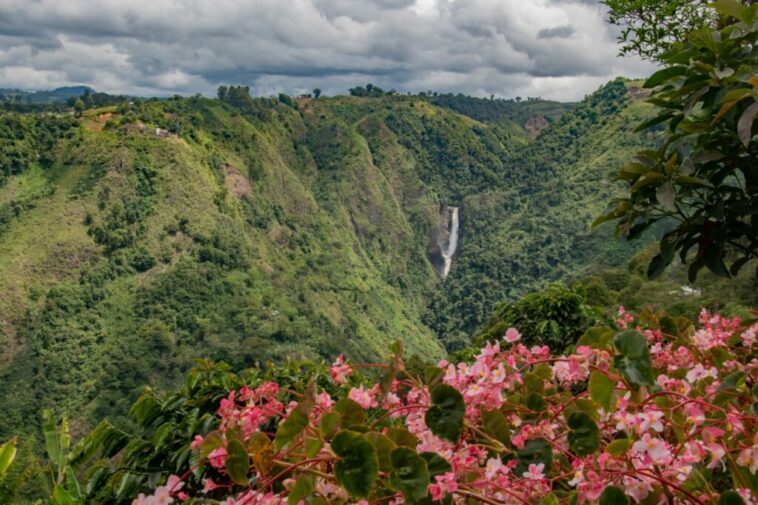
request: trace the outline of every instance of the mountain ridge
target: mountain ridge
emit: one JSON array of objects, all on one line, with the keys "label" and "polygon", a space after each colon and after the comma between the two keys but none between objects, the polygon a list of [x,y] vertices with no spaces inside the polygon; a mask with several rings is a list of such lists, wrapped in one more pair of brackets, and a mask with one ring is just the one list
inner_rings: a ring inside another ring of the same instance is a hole
[{"label": "mountain ridge", "polygon": [[[143,383],[170,388],[198,356],[229,361],[236,369],[262,361],[314,356],[332,357],[342,351],[358,359],[379,358],[392,340],[403,338],[410,353],[429,359],[445,355],[439,339],[451,349],[487,319],[496,302],[576,270],[586,256],[569,254],[571,247],[562,237],[553,254],[570,262],[550,276],[548,262],[533,271],[517,267],[533,254],[528,247],[503,263],[484,246],[503,240],[503,230],[522,220],[521,227],[534,223],[530,203],[507,208],[514,200],[571,188],[556,182],[561,168],[544,164],[540,138],[556,143],[569,156],[576,137],[586,131],[603,131],[605,142],[632,134],[616,126],[645,112],[627,97],[625,82],[616,80],[549,125],[534,141],[528,138],[517,118],[498,116],[490,124],[434,104],[426,97],[389,96],[304,99],[252,99],[244,89],[223,101],[194,97],[121,104],[87,111],[77,124],[70,115],[2,115],[0,119],[25,132],[22,141],[5,142],[10,172],[0,190],[0,307],[6,353],[0,367],[2,401],[24,406],[0,422],[0,433],[12,433],[34,416],[26,396],[75,414],[80,423],[107,415],[120,416]],[[445,205],[461,205],[460,245],[449,276],[443,283],[428,258],[428,244]],[[559,237],[574,236],[589,210],[555,231]],[[621,144],[618,160],[648,139]],[[618,244],[619,262],[634,250]],[[525,280],[517,290],[507,283],[517,275]],[[444,315],[462,317],[462,325],[451,325]],[[605,195],[591,195],[596,209]],[[553,205],[566,205],[567,194]]]}]

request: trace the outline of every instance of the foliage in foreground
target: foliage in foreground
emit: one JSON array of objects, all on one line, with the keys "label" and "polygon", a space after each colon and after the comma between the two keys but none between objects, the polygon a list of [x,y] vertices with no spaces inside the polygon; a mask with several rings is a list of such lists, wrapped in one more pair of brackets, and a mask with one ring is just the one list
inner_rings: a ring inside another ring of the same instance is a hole
[{"label": "foliage in foreground", "polygon": [[718,30],[706,26],[690,32],[686,42],[679,42],[658,58],[665,67],[646,80],[645,87],[654,90],[648,101],[659,108],[659,114],[638,127],[642,130],[661,123],[667,123],[666,139],[658,149],[642,151],[619,172],[619,178],[629,183],[628,196],[615,201],[615,206],[595,223],[618,219],[618,228],[631,239],[660,221],[670,228],[660,241],[660,253],[652,259],[648,273],[651,278],[660,276],[678,252],[682,262],[690,264],[689,275],[691,282],[703,267],[722,277],[734,276],[748,262],[758,257],[758,219],[756,215],[758,200],[758,145],[753,140],[753,126],[758,114],[758,53],[755,49],[758,32],[758,5],[745,6],[735,0],[723,0],[714,4],[713,16],[720,15],[726,26]]},{"label": "foliage in foreground", "polygon": [[[564,356],[551,355],[548,346],[525,346],[517,329],[509,328],[500,342],[487,344],[470,364],[442,362],[418,372],[405,365],[399,345],[386,365],[354,365],[339,359],[328,371],[314,369],[298,375],[230,383],[226,395],[217,388],[209,398],[220,397],[215,415],[199,415],[199,407],[170,422],[162,413],[170,404],[157,405],[150,394],[138,402],[134,410],[154,424],[154,435],[147,439],[133,439],[105,424],[80,442],[69,461],[100,455],[103,459],[91,466],[81,499],[88,503],[124,503],[124,495],[143,490],[132,503],[153,505],[181,500],[197,503],[249,504],[404,503],[646,503],[754,503],[758,487],[758,362],[755,358],[757,325],[702,311],[697,326],[689,320],[646,311],[638,316],[619,310],[616,328],[592,327]],[[185,439],[164,462],[140,458],[177,435]],[[70,489],[73,475],[64,475],[58,485]],[[173,397],[174,408],[187,405],[187,398]],[[109,464],[118,471],[105,476]],[[57,504],[80,503],[54,499]]]}]

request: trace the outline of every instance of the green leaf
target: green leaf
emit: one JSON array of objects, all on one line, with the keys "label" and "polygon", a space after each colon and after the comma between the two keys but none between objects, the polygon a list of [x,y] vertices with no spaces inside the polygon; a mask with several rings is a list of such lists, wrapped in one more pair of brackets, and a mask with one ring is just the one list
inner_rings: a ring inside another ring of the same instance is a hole
[{"label": "green leaf", "polygon": [[14,460],[17,452],[16,443],[16,439],[12,439],[0,446],[0,480],[1,480]]},{"label": "green leaf", "polygon": [[267,476],[273,467],[273,445],[267,434],[261,432],[257,432],[252,434],[250,438],[247,442],[247,449],[252,458],[255,469],[263,476]]},{"label": "green leaf", "polygon": [[492,410],[484,410],[482,413],[482,430],[486,434],[498,441],[507,446],[510,445],[510,429],[509,424],[504,415],[499,410],[496,409]]},{"label": "green leaf", "polygon": [[708,481],[698,469],[693,468],[688,477],[685,481],[681,484],[682,488],[691,493],[707,489],[709,485]]},{"label": "green leaf", "polygon": [[629,505],[630,502],[628,498],[621,489],[615,486],[609,486],[604,489],[599,498],[599,505]]},{"label": "green leaf", "polygon": [[624,455],[628,451],[632,444],[632,440],[624,438],[622,439],[618,439],[611,442],[606,446],[605,451],[606,452],[616,457],[620,457]]},{"label": "green leaf", "polygon": [[43,427],[43,432],[47,454],[51,461],[57,466],[62,466],[62,451],[55,420],[55,417],[51,409],[47,409],[43,411],[44,424]]},{"label": "green leaf", "polygon": [[66,487],[69,495],[73,497],[80,504],[82,497],[80,487],[77,479],[73,469],[70,465],[66,469]]},{"label": "green leaf", "polygon": [[337,412],[333,411],[328,413],[323,416],[320,422],[320,429],[323,436],[326,440],[329,440],[336,434],[340,427],[341,421],[341,415]]},{"label": "green leaf", "polygon": [[427,366],[424,370],[424,382],[427,386],[432,387],[436,385],[441,381],[444,376],[445,372],[444,370],[438,367],[434,366]]},{"label": "green leaf", "polygon": [[643,85],[644,88],[653,88],[666,81],[675,77],[686,75],[688,71],[687,67],[683,66],[671,66],[673,67],[668,67],[656,72],[650,77],[647,80]]},{"label": "green leaf", "polygon": [[363,408],[356,402],[348,398],[345,398],[340,400],[334,405],[333,410],[341,415],[340,426],[343,429],[349,429],[355,426],[363,425],[366,420],[366,414]]},{"label": "green leaf", "polygon": [[645,336],[634,330],[628,330],[618,334],[614,337],[613,342],[620,355],[613,358],[616,369],[622,372],[627,381],[636,386],[650,386],[654,384],[652,362],[649,350]]},{"label": "green leaf", "polygon": [[741,371],[737,371],[725,377],[719,386],[717,391],[722,391],[732,389],[737,389],[745,385],[746,379],[746,374]]},{"label": "green leaf", "polygon": [[359,498],[368,498],[377,479],[379,468],[379,463],[376,450],[372,444],[358,433],[353,431],[342,431],[333,438],[332,449],[341,459],[334,464],[334,473],[339,484],[353,496]]},{"label": "green leaf", "polygon": [[247,485],[248,481],[248,474],[250,466],[250,457],[241,441],[233,438],[227,445],[227,458],[225,464],[225,468],[230,478],[236,483],[240,485]]},{"label": "green leaf", "polygon": [[739,120],[737,126],[738,135],[743,145],[747,148],[752,137],[752,126],[758,113],[758,101],[756,101],[745,110]]},{"label": "green leaf", "polygon": [[526,405],[531,411],[538,412],[544,412],[547,408],[547,403],[542,394],[534,392],[528,395],[526,399]]},{"label": "green leaf", "polygon": [[465,403],[461,394],[454,388],[445,384],[441,384],[434,387],[431,392],[432,405],[427,411],[425,415],[425,422],[434,435],[452,442],[457,442],[460,437],[463,427],[463,421],[465,413]]},{"label": "green leaf", "polygon": [[747,23],[748,19],[746,15],[745,6],[737,0],[716,0],[712,5],[721,16],[730,16],[740,21]]},{"label": "green leaf", "polygon": [[594,420],[587,414],[583,412],[573,412],[568,419],[568,425],[571,431],[568,434],[568,440],[571,451],[579,457],[583,457],[592,454],[597,451],[600,445],[600,439],[599,430]]},{"label": "green leaf", "polygon": [[598,371],[594,371],[590,374],[589,385],[589,391],[591,399],[603,407],[605,412],[609,413],[613,404],[614,386],[615,386],[614,382],[603,373]]},{"label": "green leaf", "polygon": [[298,436],[308,425],[308,416],[296,408],[290,414],[282,423],[277,431],[274,441],[274,445],[277,451],[280,450]]},{"label": "green leaf", "polygon": [[745,503],[741,496],[736,491],[732,490],[728,490],[721,494],[720,499],[719,497],[718,505],[745,505]]},{"label": "green leaf", "polygon": [[667,120],[672,118],[674,115],[674,113],[669,111],[662,114],[644,122],[638,126],[635,130],[636,133],[638,133]]},{"label": "green leaf", "polygon": [[610,343],[613,337],[614,333],[612,329],[608,327],[602,327],[596,326],[588,329],[577,342],[577,345],[584,345],[602,349],[610,348]]},{"label": "green leaf", "polygon": [[287,498],[288,505],[296,505],[302,501],[306,501],[306,498],[313,494],[316,484],[316,479],[315,475],[307,473],[303,473],[298,478],[295,484],[292,488]]},{"label": "green leaf", "polygon": [[663,257],[659,253],[653,257],[650,263],[647,270],[647,275],[648,279],[652,280],[656,279],[662,275],[668,265]]},{"label": "green leaf", "polygon": [[386,436],[378,432],[369,432],[363,435],[374,447],[376,449],[379,465],[379,469],[386,472],[392,470],[391,458],[391,454],[398,446],[390,439]]},{"label": "green leaf", "polygon": [[539,505],[560,505],[560,502],[555,494],[551,492],[539,501]]},{"label": "green leaf", "polygon": [[434,477],[438,475],[442,475],[453,470],[450,463],[439,455],[432,452],[424,452],[419,455],[426,461],[430,476],[430,482],[434,482]]},{"label": "green leaf", "polygon": [[397,490],[402,492],[407,502],[412,503],[421,499],[427,496],[427,490],[430,480],[430,476],[426,461],[414,451],[405,447],[399,447],[392,452],[391,457],[393,470],[390,476],[390,485]]},{"label": "green leaf", "polygon": [[724,262],[721,246],[715,242],[707,246],[703,254],[705,264],[712,273],[721,277],[730,278],[731,276]]},{"label": "green leaf", "polygon": [[398,427],[392,427],[387,430],[386,435],[398,446],[402,446],[411,448],[415,448],[420,442],[420,440],[406,429]]},{"label": "green leaf", "polygon": [[80,505],[78,501],[61,485],[56,485],[53,490],[52,497],[54,505]]},{"label": "green leaf", "polygon": [[544,474],[549,475],[552,464],[552,449],[549,443],[545,439],[540,438],[536,439],[531,439],[526,441],[522,449],[517,452],[518,462],[514,470],[515,474],[520,477],[529,470],[529,464],[544,464]]},{"label": "green leaf", "polygon": [[313,458],[317,455],[324,445],[321,438],[307,433],[304,437],[305,448],[308,458]]}]

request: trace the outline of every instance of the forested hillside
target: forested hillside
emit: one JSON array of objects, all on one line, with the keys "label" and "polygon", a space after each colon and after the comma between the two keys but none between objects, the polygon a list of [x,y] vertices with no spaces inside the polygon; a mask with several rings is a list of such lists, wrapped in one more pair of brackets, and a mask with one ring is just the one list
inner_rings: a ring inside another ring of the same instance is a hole
[{"label": "forested hillside", "polygon": [[[23,430],[42,403],[68,411],[85,427],[90,419],[121,415],[143,384],[170,387],[200,357],[227,361],[236,369],[268,360],[347,354],[359,359],[377,359],[391,341],[402,337],[409,353],[434,358],[462,345],[488,319],[494,304],[599,265],[624,266],[635,250],[605,228],[590,232],[589,225],[615,191],[610,176],[634,150],[650,142],[655,132],[631,133],[648,108],[629,93],[631,84],[619,79],[605,86],[573,108],[535,101],[503,107],[490,117],[473,112],[487,106],[488,100],[404,96],[252,99],[244,88],[225,88],[219,101],[196,97],[131,102],[85,111],[80,119],[68,114],[0,115],[0,316],[2,347],[0,402],[17,406],[0,419],[0,435]],[[449,278],[441,280],[426,254],[445,204],[461,207],[461,240]],[[532,141],[523,127],[538,114],[549,125]]]}]

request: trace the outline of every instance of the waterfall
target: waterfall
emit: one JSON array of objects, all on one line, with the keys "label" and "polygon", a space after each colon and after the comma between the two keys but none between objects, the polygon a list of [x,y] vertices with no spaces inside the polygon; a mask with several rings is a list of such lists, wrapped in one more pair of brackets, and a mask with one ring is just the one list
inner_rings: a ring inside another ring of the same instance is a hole
[{"label": "waterfall", "polygon": [[441,275],[443,279],[447,277],[452,264],[452,259],[456,251],[458,243],[459,221],[459,207],[446,207],[447,219],[446,225],[447,227],[447,240],[439,243],[441,253],[444,263]]}]

